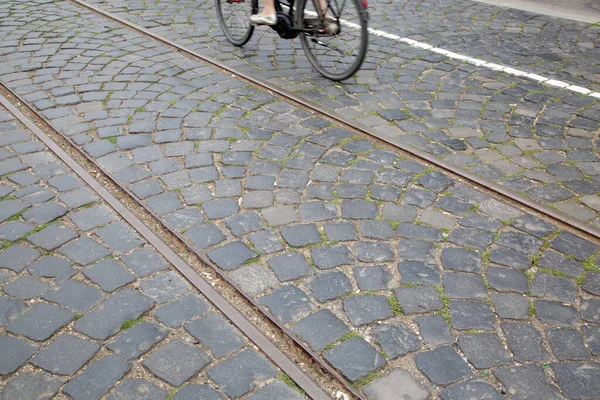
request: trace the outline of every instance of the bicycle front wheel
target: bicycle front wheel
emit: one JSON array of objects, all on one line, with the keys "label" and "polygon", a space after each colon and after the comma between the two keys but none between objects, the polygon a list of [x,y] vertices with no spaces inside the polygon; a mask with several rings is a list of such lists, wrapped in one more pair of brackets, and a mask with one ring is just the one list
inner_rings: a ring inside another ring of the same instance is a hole
[{"label": "bicycle front wheel", "polygon": [[216,9],[219,22],[224,33],[229,41],[236,46],[241,46],[247,43],[253,34],[254,27],[250,22],[250,16],[258,10],[257,0],[216,0]]},{"label": "bicycle front wheel", "polygon": [[[299,33],[301,45],[308,59],[315,69],[325,77],[335,81],[342,81],[352,76],[360,67],[366,54],[368,42],[367,19],[367,13],[360,0],[299,0],[296,15],[297,26],[306,31]],[[321,13],[325,18],[319,17],[316,6],[325,9],[325,13]]]}]

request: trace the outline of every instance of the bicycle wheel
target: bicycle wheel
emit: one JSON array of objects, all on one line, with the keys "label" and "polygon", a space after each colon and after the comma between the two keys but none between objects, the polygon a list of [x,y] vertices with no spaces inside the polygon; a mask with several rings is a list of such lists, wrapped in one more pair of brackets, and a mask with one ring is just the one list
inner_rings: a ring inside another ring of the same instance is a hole
[{"label": "bicycle wheel", "polygon": [[[326,0],[299,0],[296,17],[296,26],[308,31],[299,33],[301,45],[308,59],[315,69],[325,77],[335,81],[341,81],[350,77],[359,69],[363,61],[367,50],[368,40],[367,22],[368,16],[360,0],[329,0],[329,4]],[[316,5],[326,8],[326,19],[319,18],[316,9]]]},{"label": "bicycle wheel", "polygon": [[216,0],[216,9],[218,18],[222,29],[228,40],[234,45],[239,46],[246,44],[253,34],[254,28],[249,19],[252,14],[258,12],[258,4],[257,0]]}]

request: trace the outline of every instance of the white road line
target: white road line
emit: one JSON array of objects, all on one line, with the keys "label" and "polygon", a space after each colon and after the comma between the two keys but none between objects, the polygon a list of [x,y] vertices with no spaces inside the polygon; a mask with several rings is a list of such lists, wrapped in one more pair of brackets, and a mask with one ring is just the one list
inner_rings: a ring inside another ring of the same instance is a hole
[{"label": "white road line", "polygon": [[[520,70],[515,68],[495,63],[487,62],[483,60],[456,53],[439,47],[435,47],[429,44],[393,34],[380,30],[368,28],[369,32],[374,35],[395,41],[407,44],[413,47],[424,49],[450,58],[460,60],[478,66],[496,71],[500,71],[512,76],[521,77],[551,86],[560,88],[591,97],[600,98],[600,92],[595,92],[590,89],[565,82]],[[359,25],[341,20],[342,25],[354,28],[359,28]]]}]

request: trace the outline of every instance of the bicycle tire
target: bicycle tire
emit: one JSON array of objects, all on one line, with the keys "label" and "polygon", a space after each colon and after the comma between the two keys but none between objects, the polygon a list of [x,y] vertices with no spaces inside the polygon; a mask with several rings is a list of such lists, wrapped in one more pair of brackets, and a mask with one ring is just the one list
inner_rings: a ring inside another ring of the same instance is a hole
[{"label": "bicycle tire", "polygon": [[[236,46],[242,46],[250,40],[254,31],[254,26],[250,22],[250,16],[258,11],[258,0],[240,0],[236,1],[228,0],[215,0],[215,3],[218,19],[223,32],[229,41]],[[239,26],[234,26],[234,24],[239,24]]]},{"label": "bicycle tire", "polygon": [[[343,4],[351,7],[347,14],[341,15],[346,9],[336,15],[336,10],[327,11],[333,16],[337,17],[340,22],[340,30],[338,34],[320,35],[300,31],[299,36],[302,47],[311,65],[323,76],[334,81],[342,81],[354,75],[362,64],[366,55],[368,44],[367,15],[361,0],[346,0]],[[299,0],[296,10],[296,27],[307,28],[312,23],[318,23],[314,6],[320,0]],[[341,49],[330,42],[335,40],[341,41]],[[343,61],[345,56],[352,56],[351,60]],[[335,53],[339,54],[337,62]],[[352,44],[358,44],[357,48]]]}]

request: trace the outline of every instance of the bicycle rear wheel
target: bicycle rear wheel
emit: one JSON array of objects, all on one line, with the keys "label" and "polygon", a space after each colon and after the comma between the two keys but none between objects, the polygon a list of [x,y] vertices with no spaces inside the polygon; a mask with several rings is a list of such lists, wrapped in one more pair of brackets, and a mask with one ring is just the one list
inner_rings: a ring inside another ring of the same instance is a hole
[{"label": "bicycle rear wheel", "polygon": [[228,40],[234,45],[239,46],[246,44],[253,34],[254,27],[250,22],[250,16],[258,11],[258,4],[257,0],[215,0],[217,15],[222,29]]},{"label": "bicycle rear wheel", "polygon": [[[311,32],[299,32],[300,41],[307,58],[316,70],[324,76],[335,81],[341,81],[350,77],[360,68],[366,54],[368,44],[367,13],[360,0],[330,0],[329,4],[324,0],[299,0],[296,15],[297,26],[310,31]],[[326,7],[325,19],[319,17],[316,6]]]}]

